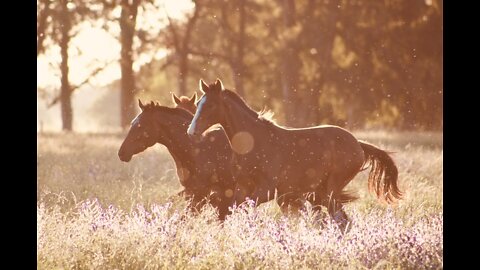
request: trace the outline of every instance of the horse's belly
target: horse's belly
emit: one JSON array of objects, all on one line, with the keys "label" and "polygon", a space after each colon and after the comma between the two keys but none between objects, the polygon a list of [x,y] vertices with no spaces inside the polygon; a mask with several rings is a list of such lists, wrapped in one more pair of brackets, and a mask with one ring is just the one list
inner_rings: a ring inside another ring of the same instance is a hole
[{"label": "horse's belly", "polygon": [[300,166],[287,166],[281,170],[280,175],[280,179],[277,187],[280,192],[305,192],[314,191],[320,186],[325,183],[328,177],[330,165],[324,162],[304,162],[301,164],[297,164]]}]

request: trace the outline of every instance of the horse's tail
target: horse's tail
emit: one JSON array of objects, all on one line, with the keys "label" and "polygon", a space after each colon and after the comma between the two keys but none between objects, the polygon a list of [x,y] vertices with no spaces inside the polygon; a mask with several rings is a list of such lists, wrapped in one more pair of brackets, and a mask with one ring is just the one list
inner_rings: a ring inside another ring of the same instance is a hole
[{"label": "horse's tail", "polygon": [[342,204],[352,202],[358,199],[358,196],[354,193],[351,191],[346,191],[343,190],[336,196],[335,200],[340,203]]},{"label": "horse's tail", "polygon": [[[365,164],[369,164],[365,168],[371,165],[371,168],[368,179],[368,186],[370,191],[374,191],[379,199],[385,199],[388,204],[392,203],[399,199],[402,199],[403,194],[399,189],[397,184],[398,176],[398,171],[394,162],[388,153],[371,144],[359,140],[359,142],[365,154]],[[382,182],[383,179],[383,186]]]}]

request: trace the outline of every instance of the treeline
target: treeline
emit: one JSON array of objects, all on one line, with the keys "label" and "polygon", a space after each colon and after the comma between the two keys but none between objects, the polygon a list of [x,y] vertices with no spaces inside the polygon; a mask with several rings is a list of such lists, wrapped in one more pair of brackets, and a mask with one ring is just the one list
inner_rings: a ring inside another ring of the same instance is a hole
[{"label": "treeline", "polygon": [[[240,94],[256,109],[269,108],[275,112],[275,119],[281,124],[296,127],[324,124],[335,124],[353,128],[370,128],[375,127],[405,129],[439,130],[443,128],[443,2],[438,0],[399,1],[395,0],[371,1],[347,0],[307,0],[303,1],[285,0],[270,1],[264,0],[197,0],[192,11],[180,20],[171,18],[160,1],[122,0],[96,0],[87,3],[71,1],[70,16],[79,20],[100,20],[121,23],[119,41],[122,45],[121,65],[122,123],[126,126],[134,115],[135,97],[141,95],[168,98],[170,90],[181,95],[191,95],[198,87],[198,79],[213,80],[220,77],[226,86]],[[141,29],[135,25],[141,10],[164,14],[164,23],[156,29]],[[132,69],[133,62],[140,53],[155,52],[161,49],[168,51],[165,57],[147,63],[136,74]],[[50,10],[66,0],[52,1],[39,3],[37,26],[41,27],[43,7],[50,3]],[[120,19],[113,16],[115,8],[121,8]],[[80,12],[90,8],[94,13]],[[73,7],[83,7],[78,13]],[[141,46],[131,46],[136,40]],[[37,51],[43,49],[37,42]],[[58,44],[64,42],[60,37]]]}]

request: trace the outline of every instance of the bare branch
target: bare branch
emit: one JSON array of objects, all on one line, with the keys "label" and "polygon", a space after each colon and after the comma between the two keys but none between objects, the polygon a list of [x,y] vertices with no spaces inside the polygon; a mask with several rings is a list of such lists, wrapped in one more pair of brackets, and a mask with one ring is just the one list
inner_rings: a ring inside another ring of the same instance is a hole
[{"label": "bare branch", "polygon": [[157,71],[162,71],[166,68],[173,63],[175,58],[173,57],[166,57],[166,62],[161,65],[158,69]]},{"label": "bare branch", "polygon": [[173,21],[169,15],[164,4],[162,6],[162,10],[163,10],[168,21],[169,22],[168,27],[170,30],[173,36],[174,48],[175,46],[176,50],[181,50],[178,34],[173,22]]},{"label": "bare branch", "polygon": [[[106,68],[113,63],[117,61],[118,60],[113,60],[106,63],[106,64],[96,69],[83,81],[79,84],[71,87],[70,92],[72,92],[80,88],[86,84],[90,83],[91,79],[95,78],[96,75],[101,72]],[[48,104],[46,108],[50,108],[60,101],[61,96],[59,94],[57,97],[53,99],[53,101]]]},{"label": "bare branch", "polygon": [[221,10],[221,19],[222,21],[221,26],[223,30],[225,36],[229,36],[227,37],[232,41],[234,41],[236,39],[234,30],[231,26],[228,20],[229,16],[226,5],[222,5]]},{"label": "bare branch", "polygon": [[204,52],[200,51],[190,50],[189,54],[196,56],[208,57],[212,57],[220,59],[226,61],[230,61],[231,57],[227,55],[219,53],[213,52]]},{"label": "bare branch", "polygon": [[188,52],[188,45],[190,42],[190,40],[191,34],[195,24],[199,17],[200,11],[200,5],[197,0],[195,3],[195,7],[194,12],[192,16],[188,21],[186,28],[185,35],[184,37],[182,46],[184,50]]}]

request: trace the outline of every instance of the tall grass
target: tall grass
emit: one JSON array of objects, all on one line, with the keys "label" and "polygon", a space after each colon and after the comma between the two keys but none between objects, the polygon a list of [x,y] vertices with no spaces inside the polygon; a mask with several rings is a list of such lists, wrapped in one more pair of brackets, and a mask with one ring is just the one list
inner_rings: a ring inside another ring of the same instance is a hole
[{"label": "tall grass", "polygon": [[368,193],[366,180],[367,172],[360,173],[347,188],[356,191],[360,199],[346,206],[346,211],[352,221],[350,230],[344,236],[324,212],[318,213],[310,210],[294,215],[283,215],[273,201],[256,208],[247,203],[235,209],[222,225],[217,221],[214,209],[208,206],[200,213],[188,213],[182,200],[171,196],[181,189],[176,178],[173,161],[164,147],[156,146],[134,157],[130,163],[119,162],[116,152],[124,137],[120,134],[89,135],[88,134],[38,135],[37,182],[37,261],[39,269],[296,269],[443,269],[443,156],[441,135],[426,136],[411,134],[388,134],[362,132],[358,136],[393,152],[393,157],[399,168],[400,188],[406,191],[406,197],[398,205],[390,206],[379,203],[373,195]]}]

